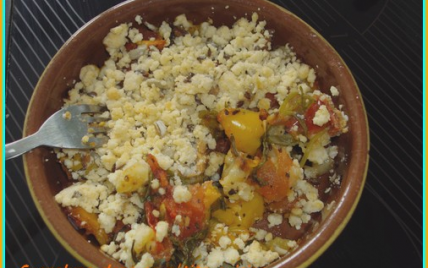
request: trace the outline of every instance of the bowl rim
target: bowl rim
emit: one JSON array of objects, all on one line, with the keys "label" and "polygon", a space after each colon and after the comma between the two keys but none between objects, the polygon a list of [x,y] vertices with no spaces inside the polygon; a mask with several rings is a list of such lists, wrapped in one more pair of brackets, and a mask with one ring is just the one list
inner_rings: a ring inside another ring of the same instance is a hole
[{"label": "bowl rim", "polygon": [[[336,240],[350,220],[358,204],[362,194],[366,180],[369,162],[370,140],[369,126],[367,113],[360,90],[351,71],[340,55],[332,45],[317,31],[314,28],[292,12],[281,6],[267,0],[257,0],[278,9],[311,30],[311,33],[315,34],[321,41],[334,55],[345,69],[345,73],[348,74],[357,93],[357,98],[360,103],[362,111],[364,124],[364,135],[362,139],[365,146],[361,150],[365,153],[362,160],[365,161],[362,172],[358,174],[362,176],[358,184],[359,190],[351,193],[352,201],[347,208],[341,207],[342,201],[330,214],[337,212],[343,218],[334,230],[330,230],[328,223],[338,217],[327,217],[323,222],[323,227],[315,232],[319,234],[327,232],[327,238],[321,246],[317,247],[312,242],[317,239],[314,236],[305,242],[305,248],[300,247],[285,258],[283,257],[268,266],[277,268],[282,267],[290,256],[294,256],[297,262],[297,267],[302,268],[308,266],[323,254],[332,243]],[[134,2],[148,2],[151,0],[128,0],[111,7],[88,21],[69,37],[52,58],[39,78],[29,103],[24,123],[23,136],[27,136],[29,115],[28,111],[32,110],[34,97],[39,88],[40,83],[52,64],[56,59],[62,50],[69,45],[78,34],[86,29],[89,25],[118,10]],[[23,162],[25,175],[29,190],[36,207],[44,222],[56,239],[72,256],[87,267],[96,267],[96,265],[79,254],[79,252],[68,244],[66,240],[58,233],[47,216],[34,191],[34,187],[29,170],[27,159],[28,155],[24,155]],[[310,249],[314,253],[300,261],[298,251]],[[231,0],[236,3],[243,2],[243,0]],[[154,2],[162,1],[160,0]]]}]

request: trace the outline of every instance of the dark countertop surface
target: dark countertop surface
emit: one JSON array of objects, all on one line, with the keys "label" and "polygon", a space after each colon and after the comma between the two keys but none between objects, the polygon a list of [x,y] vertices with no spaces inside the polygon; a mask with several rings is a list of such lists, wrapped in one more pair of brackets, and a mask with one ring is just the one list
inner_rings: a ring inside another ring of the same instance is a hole
[{"label": "dark countertop surface", "polygon": [[[370,162],[366,185],[359,204],[351,220],[342,233],[323,255],[310,266],[314,268],[329,267],[422,267],[422,259],[422,57],[422,1],[377,0],[276,0],[274,2],[292,11],[320,32],[336,49],[351,69],[360,88],[367,110],[370,128],[371,141]],[[8,0],[11,6],[9,46],[6,88],[8,92],[6,110],[6,143],[21,138],[26,110],[33,90],[46,65],[70,35],[86,22],[103,11],[122,1],[116,0]],[[21,158],[6,161],[6,268],[21,267],[25,264],[35,267],[78,267],[82,266],[57,242],[45,225],[32,202],[25,180]]]}]

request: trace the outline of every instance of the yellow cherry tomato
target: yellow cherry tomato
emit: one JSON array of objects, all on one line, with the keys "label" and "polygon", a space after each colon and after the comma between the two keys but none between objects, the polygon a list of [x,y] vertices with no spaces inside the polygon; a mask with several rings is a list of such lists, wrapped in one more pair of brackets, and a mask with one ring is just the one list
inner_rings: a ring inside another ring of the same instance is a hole
[{"label": "yellow cherry tomato", "polygon": [[118,176],[116,180],[116,189],[118,193],[130,193],[136,191],[148,183],[149,179],[149,168],[148,164],[143,161],[135,163],[128,167],[123,170],[122,176]]},{"label": "yellow cherry tomato", "polygon": [[220,123],[224,129],[227,136],[231,139],[232,135],[236,145],[236,147],[238,150],[251,155],[254,155],[261,144],[261,138],[265,132],[262,120],[260,120],[258,112],[242,109],[227,108],[222,110],[218,115],[217,118]]},{"label": "yellow cherry tomato", "polygon": [[258,193],[254,193],[254,197],[249,201],[245,201],[241,200],[234,203],[226,202],[226,210],[218,209],[212,213],[212,217],[220,222],[225,224],[231,228],[236,227],[240,229],[247,229],[253,225],[256,220],[262,218],[264,211],[264,201],[262,196]]},{"label": "yellow cherry tomato", "polygon": [[204,205],[207,210],[210,209],[211,205],[220,198],[221,195],[219,191],[216,187],[212,185],[212,181],[205,181],[202,186],[204,191]]}]

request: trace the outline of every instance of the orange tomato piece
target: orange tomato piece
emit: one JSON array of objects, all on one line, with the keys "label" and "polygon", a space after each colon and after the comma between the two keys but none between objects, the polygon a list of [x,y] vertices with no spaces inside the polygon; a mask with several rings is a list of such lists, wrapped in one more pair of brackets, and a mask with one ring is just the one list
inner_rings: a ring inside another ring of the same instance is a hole
[{"label": "orange tomato piece", "polygon": [[109,237],[105,231],[100,225],[98,221],[98,215],[94,213],[90,213],[81,207],[71,207],[69,210],[69,215],[80,229],[85,229],[86,233],[94,236],[101,246],[109,242]]},{"label": "orange tomato piece", "polygon": [[166,41],[161,39],[158,39],[154,40],[143,40],[138,42],[138,44],[143,44],[147,46],[147,47],[154,46],[160,50],[162,50],[164,47],[166,43]]},{"label": "orange tomato piece", "polygon": [[147,163],[148,163],[155,178],[159,180],[161,187],[165,187],[169,185],[168,179],[167,176],[167,172],[160,167],[157,160],[153,155],[149,154],[147,156]]},{"label": "orange tomato piece", "polygon": [[257,190],[263,196],[265,201],[269,203],[282,200],[287,196],[290,189],[290,174],[289,172],[292,165],[292,160],[289,155],[287,151],[283,150],[279,150],[274,147],[274,151],[276,155],[276,158],[269,158],[257,171],[256,175],[265,184]]},{"label": "orange tomato piece", "polygon": [[174,247],[170,239],[166,237],[165,237],[162,242],[155,241],[151,247],[149,251],[149,252],[155,260],[159,260],[164,259],[165,261],[169,261],[174,251]]}]

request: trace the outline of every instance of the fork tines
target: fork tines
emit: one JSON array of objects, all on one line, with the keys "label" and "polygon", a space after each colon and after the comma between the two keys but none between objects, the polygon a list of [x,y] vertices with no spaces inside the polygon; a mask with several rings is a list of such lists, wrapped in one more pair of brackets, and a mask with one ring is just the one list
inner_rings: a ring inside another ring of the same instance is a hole
[{"label": "fork tines", "polygon": [[101,113],[105,111],[106,110],[105,107],[100,106],[96,105],[82,104],[78,105],[74,105],[66,107],[66,111],[69,111],[72,115],[76,115],[88,113]]}]

